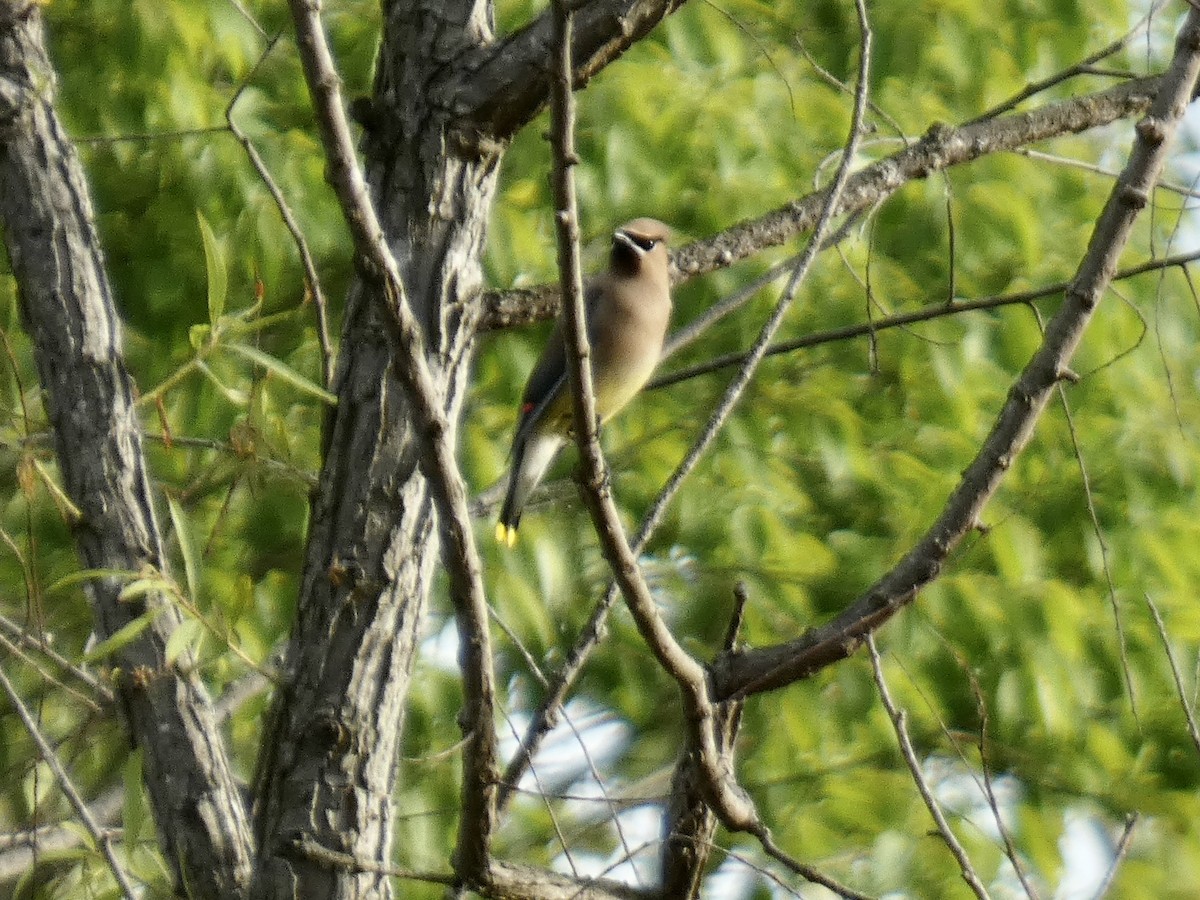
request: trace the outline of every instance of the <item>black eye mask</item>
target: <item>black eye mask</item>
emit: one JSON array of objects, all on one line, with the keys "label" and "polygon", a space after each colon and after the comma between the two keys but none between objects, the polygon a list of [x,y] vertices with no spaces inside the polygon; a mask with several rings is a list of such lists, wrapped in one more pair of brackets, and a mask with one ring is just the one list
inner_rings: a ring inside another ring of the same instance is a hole
[{"label": "black eye mask", "polygon": [[659,241],[655,239],[648,238],[632,234],[628,232],[622,232],[628,238],[639,248],[644,252],[649,252],[656,246]]}]

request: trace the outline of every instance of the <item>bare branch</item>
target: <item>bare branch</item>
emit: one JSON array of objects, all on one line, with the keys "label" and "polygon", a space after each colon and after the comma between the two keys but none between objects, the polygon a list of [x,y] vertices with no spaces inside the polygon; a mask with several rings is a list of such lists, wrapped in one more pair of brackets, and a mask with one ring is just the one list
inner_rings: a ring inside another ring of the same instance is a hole
[{"label": "bare branch", "polygon": [[492,860],[486,885],[481,886],[482,893],[493,900],[662,900],[658,891],[633,887],[618,881],[607,879],[580,879],[529,866]]},{"label": "bare branch", "polygon": [[0,686],[15,709],[42,756],[49,766],[82,823],[101,850],[117,883],[127,900],[135,900],[138,896],[115,855],[110,834],[99,825],[74,785],[50,743],[43,736],[35,720],[1,667],[0,668]]},{"label": "bare branch", "polygon": [[808,881],[822,886],[841,897],[851,900],[871,900],[869,895],[863,894],[838,882],[811,866],[793,858],[779,847],[770,833],[758,836],[765,852],[790,871]]},{"label": "bare branch", "polygon": [[1168,635],[1161,614],[1153,600],[1148,593],[1143,596],[1152,614],[1157,632],[1163,645],[1172,674],[1177,696],[1186,720],[1189,735],[1198,754],[1200,754],[1200,733],[1192,706],[1189,702],[1180,671],[1169,641]]},{"label": "bare branch", "polygon": [[931,815],[944,842],[958,862],[963,879],[980,900],[987,900],[989,894],[976,873],[964,849],[957,839],[945,818],[925,778],[907,732],[905,712],[897,708],[892,699],[882,669],[880,658],[872,635],[868,634],[866,640],[875,681],[883,704],[891,721],[905,761],[921,796]]},{"label": "bare branch", "polygon": [[[553,55],[553,10],[548,8],[523,28],[486,49],[476,64],[459,80],[446,87],[446,101],[456,110],[463,142],[472,143],[482,140],[506,142],[549,103],[553,76],[545,61]],[[572,39],[573,89],[583,88],[591,78],[649,32],[659,22],[683,5],[686,0],[594,0],[578,5]]]},{"label": "bare branch", "polygon": [[1126,47],[1136,36],[1146,30],[1151,20],[1166,5],[1166,0],[1156,0],[1139,21],[1123,35],[1104,47],[1090,54],[1078,63],[1068,67],[1044,79],[1031,83],[1008,99],[972,120],[967,124],[993,119],[998,115],[1014,108],[1025,100],[1054,86],[1077,76],[1088,74],[1098,74],[1095,64],[1116,54]]},{"label": "bare branch", "polygon": [[[1011,151],[1039,141],[1096,128],[1145,111],[1159,88],[1159,77],[1148,77],[1032,110],[958,128],[942,125],[932,127],[923,138],[852,175],[835,209],[835,216],[867,211],[910,182],[996,152]],[[828,186],[753,219],[745,220],[714,236],[690,244],[673,254],[673,282],[678,283],[727,267],[772,247],[779,246],[812,228],[831,190]],[[486,292],[481,299],[485,310],[479,326],[481,330],[504,328],[550,318],[557,313],[560,301],[558,285],[547,285],[528,289]]]},{"label": "bare branch", "polygon": [[35,638],[8,617],[0,614],[0,631],[5,632],[16,644],[36,650],[61,669],[72,676],[86,686],[99,702],[110,704],[114,701],[113,691],[107,685],[90,672],[82,668],[60,654],[44,639]]},{"label": "bare branch", "polygon": [[1200,62],[1200,12],[1192,10],[1177,39],[1175,57],[1147,116],[1139,124],[1131,156],[1096,225],[1089,246],[1059,310],[1047,327],[1043,342],[1012,389],[991,432],[935,522],[902,561],[831,622],[784,644],[727,655],[713,669],[718,698],[771,689],[804,677],[853,652],[868,633],[888,619],[939,573],[942,563],[977,521],[981,510],[1028,439],[1055,386],[1069,371],[1069,363],[1100,298],[1109,286],[1136,217],[1145,204],[1165,162],[1167,146],[1192,95]]},{"label": "bare branch", "polygon": [[1116,875],[1128,852],[1135,829],[1140,819],[1136,812],[1127,816],[1124,825],[1121,836],[1118,842],[1115,853],[1104,880],[1095,894],[1095,900],[1103,900],[1111,889],[1115,881]]},{"label": "bare branch", "polygon": [[361,871],[384,875],[399,879],[412,880],[451,886],[458,882],[457,876],[451,873],[425,872],[380,864],[372,860],[363,860],[343,852],[329,849],[305,838],[296,840],[295,851],[310,859],[334,867],[342,868],[353,871]]},{"label": "bare branch", "polygon": [[[939,301],[907,313],[899,313],[864,323],[819,331],[797,338],[772,344],[767,350],[765,356],[779,355],[840,341],[872,335],[878,332],[969,312],[1026,304],[1063,293],[1070,287],[1071,282],[1063,281],[1030,290],[969,300]],[[749,350],[717,356],[698,364],[659,376],[647,386],[647,390],[665,387],[708,373],[743,364],[749,356]],[[1114,282],[1150,272],[1185,266],[1200,259],[1200,250],[1145,262],[1119,271],[1112,277]],[[772,278],[779,275],[772,269]]]}]

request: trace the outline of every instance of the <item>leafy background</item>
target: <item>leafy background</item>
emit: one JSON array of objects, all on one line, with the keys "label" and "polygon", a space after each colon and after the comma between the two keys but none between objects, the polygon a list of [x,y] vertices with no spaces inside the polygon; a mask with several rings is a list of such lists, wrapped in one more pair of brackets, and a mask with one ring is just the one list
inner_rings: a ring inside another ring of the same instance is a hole
[{"label": "leafy background", "polygon": [[[1018,895],[991,816],[979,799],[981,712],[986,712],[986,757],[1022,860],[1045,895],[1090,897],[1129,812],[1143,815],[1112,896],[1186,898],[1200,881],[1199,768],[1146,597],[1161,610],[1191,698],[1200,645],[1198,300],[1180,269],[1121,282],[1104,301],[1073,365],[1080,377],[1050,409],[972,536],[936,583],[879,635],[887,673],[926,768],[983,878],[999,896]],[[321,351],[297,253],[271,197],[224,123],[228,104],[286,195],[314,252],[335,327],[351,269],[348,237],[331,196],[283,4],[221,0],[55,0],[45,6],[64,115],[89,175],[142,408],[180,592],[204,619],[187,630],[216,695],[264,664],[291,624],[311,486],[319,466]],[[677,634],[702,658],[718,651],[739,579],[750,589],[744,640],[765,645],[825,620],[884,572],[928,525],[981,440],[1059,297],[963,315],[770,359],[647,550],[646,565]],[[682,244],[774,207],[827,181],[849,125],[850,98],[813,68],[852,82],[859,38],[850,3],[690,3],[580,94],[579,181],[588,257],[599,266],[611,225],[644,213],[672,222]],[[1025,290],[1071,277],[1112,179],[1041,159],[1003,154],[906,186],[817,263],[784,327],[790,337],[946,300]],[[783,846],[873,895],[955,897],[965,889],[905,770],[862,654],[747,708],[738,768]],[[963,122],[1122,34],[1142,11],[1119,4],[900,2],[872,3],[874,130],[863,160],[888,154],[938,121]],[[503,856],[598,872],[658,835],[658,806],[679,746],[675,691],[619,610],[570,707],[621,819],[602,801],[540,799],[531,780],[497,839]],[[0,288],[6,358],[0,368],[0,572],[3,615],[49,637],[66,656],[83,659],[90,628],[31,356],[18,319],[14,282],[4,260]],[[568,483],[528,516],[516,551],[492,546],[489,521],[478,522],[490,600],[526,651],[552,671],[607,582],[587,518]],[[410,707],[398,799],[397,864],[444,870],[455,827],[459,691],[448,603],[436,601]],[[4,661],[88,797],[124,782],[124,850],[134,874],[160,894],[168,889],[133,758],[115,721],[6,650]],[[649,393],[605,431],[619,502],[634,524],[707,418],[730,374],[722,371]],[[490,287],[536,284],[555,278],[544,119],[522,132],[506,155],[485,261]],[[460,450],[471,485],[482,491],[504,473],[515,398],[544,337],[545,326],[482,336]],[[69,818],[70,812],[14,714],[0,710],[0,830]],[[369,92],[378,26],[377,4],[345,0],[325,14],[349,96]],[[87,845],[48,861],[23,881],[28,896],[66,897],[111,895],[101,856]],[[1195,246],[1195,226],[1179,193],[1159,192],[1153,214],[1142,217],[1126,263]],[[773,253],[678,288],[676,323],[684,323],[782,257]],[[770,290],[665,367],[669,369],[747,346],[775,297]],[[568,730],[541,759],[542,789],[578,797],[601,793]],[[541,694],[519,648],[500,637],[497,664],[512,735]],[[1130,122],[1039,148],[1051,154],[1119,168],[1133,133]],[[1108,66],[1142,73],[1162,67],[1176,22],[1174,7]],[[252,776],[265,695],[238,706],[227,726],[242,777]],[[710,896],[788,895],[729,855],[706,890]],[[516,28],[544,4],[498,3],[500,32]],[[1047,90],[1036,103],[1109,83],[1090,76]],[[653,846],[615,874],[652,878]],[[762,866],[752,844],[722,835],[720,846]],[[1170,178],[1186,184],[1195,163],[1183,152]],[[440,888],[407,885],[406,896],[440,896]]]}]

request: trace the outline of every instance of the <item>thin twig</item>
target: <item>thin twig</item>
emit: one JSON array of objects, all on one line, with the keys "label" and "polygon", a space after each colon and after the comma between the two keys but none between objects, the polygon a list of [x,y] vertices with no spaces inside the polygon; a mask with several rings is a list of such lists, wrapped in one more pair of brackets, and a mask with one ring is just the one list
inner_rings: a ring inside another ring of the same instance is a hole
[{"label": "thin twig", "polygon": [[1199,755],[1200,753],[1200,731],[1193,710],[1187,699],[1187,693],[1184,686],[1181,673],[1171,647],[1165,625],[1156,604],[1148,593],[1144,594],[1145,601],[1151,612],[1171,670],[1177,695],[1187,723],[1189,735]]},{"label": "thin twig", "polygon": [[[1086,161],[1049,153],[1029,148],[1018,148],[1009,152],[1031,159],[1046,162],[1066,167],[1073,168],[1114,179],[1120,176],[1120,172]],[[1163,180],[1156,185],[1156,190],[1161,190],[1191,199],[1200,199],[1200,191],[1194,187],[1190,187]]]},{"label": "thin twig", "polygon": [[35,720],[1,666],[0,669],[0,687],[8,697],[30,736],[38,747],[42,756],[57,779],[61,788],[86,829],[100,848],[117,883],[127,900],[137,900],[138,895],[116,856],[109,832],[101,827],[93,817],[86,803],[74,786],[69,776],[51,745],[42,734]]},{"label": "thin twig", "polygon": [[[1059,382],[1058,393],[1081,480],[1088,517],[1100,551],[1102,569],[1105,577],[1109,603],[1113,616],[1124,683],[1132,716],[1136,723],[1140,721],[1136,696],[1129,662],[1123,615],[1109,558],[1108,542],[1101,527],[1091,483],[1089,471],[1084,459],[1082,447],[1064,384]],[[1042,319],[1038,316],[1039,326]]]},{"label": "thin twig", "polygon": [[[1071,286],[1071,282],[1064,281],[1031,290],[970,300],[956,300],[951,304],[939,301],[908,313],[900,313],[863,323],[819,331],[802,337],[772,344],[764,355],[773,356],[873,334],[882,331],[969,312],[1021,305],[1063,293]],[[659,376],[648,385],[647,390],[669,386],[691,378],[741,364],[749,357],[749,351],[740,351],[719,356],[698,364]],[[1124,280],[1144,273],[1185,266],[1200,259],[1200,250],[1145,262],[1116,272],[1112,281]]]},{"label": "thin twig", "polygon": [[[556,838],[566,859],[572,875],[578,878],[579,872],[567,841],[550,800],[550,796],[543,786],[536,766],[531,766],[530,773],[534,780],[535,790],[534,795],[538,797],[544,805]],[[504,711],[503,716],[513,735],[519,739],[517,731],[508,714]]]},{"label": "thin twig", "polygon": [[840,883],[811,866],[793,858],[777,845],[770,834],[766,833],[758,836],[764,850],[769,856],[794,873],[813,883],[821,885],[841,897],[851,900],[871,900],[870,896],[861,893]]},{"label": "thin twig", "polygon": [[374,861],[361,859],[348,854],[325,847],[307,838],[295,839],[293,846],[296,851],[305,857],[337,868],[383,875],[396,878],[453,886],[457,880],[456,876],[450,873],[427,872],[380,864]]},{"label": "thin twig", "polygon": [[6,632],[11,639],[26,647],[36,650],[60,668],[80,681],[102,701],[110,705],[114,699],[112,690],[94,675],[60,654],[44,639],[36,638],[29,634],[15,622],[0,613],[0,631]]},{"label": "thin twig", "polygon": [[1112,860],[1103,881],[1095,894],[1095,900],[1103,900],[1113,885],[1119,868],[1126,856],[1132,841],[1134,830],[1140,819],[1139,813],[1131,813],[1126,817],[1123,829]]},{"label": "thin twig", "polygon": [[0,648],[23,661],[35,671],[39,677],[49,685],[67,694],[74,696],[89,707],[94,712],[106,712],[113,698],[110,691],[107,698],[101,696],[99,701],[94,697],[81,691],[62,681],[49,671],[36,659],[30,655],[27,651],[4,635],[0,634]]},{"label": "thin twig", "polygon": [[1126,33],[1106,46],[1089,55],[1078,63],[1068,67],[1048,77],[1029,84],[1007,100],[985,112],[967,124],[986,121],[1012,109],[1025,100],[1053,86],[1082,74],[1111,74],[1095,68],[1096,63],[1119,52],[1146,27],[1153,17],[1165,4],[1167,0],[1156,0],[1143,17]]},{"label": "thin twig", "polygon": [[[983,779],[981,787],[1004,845],[1005,853],[1029,900],[1039,900],[1039,896],[1031,881],[1021,860],[1011,833],[1001,812],[992,780],[988,749],[988,735],[989,713],[982,688],[975,673],[962,655],[939,634],[939,638],[945,644],[966,677],[975,701],[980,723],[977,744]],[[940,728],[955,747],[964,763],[969,766],[965,756],[930,698],[905,667],[905,673],[920,692],[931,714],[938,718]]]},{"label": "thin twig", "polygon": [[229,131],[242,146],[255,171],[273,199],[282,219],[297,248],[305,275],[305,283],[317,314],[317,329],[322,358],[323,388],[329,389],[333,382],[335,359],[327,316],[327,304],[315,263],[302,230],[282,192],[253,143],[236,122],[232,114],[246,87],[282,37],[282,31],[270,40],[251,71],[242,82],[226,107],[225,116]]},{"label": "thin twig", "polygon": [[988,900],[989,894],[974,870],[972,863],[947,822],[942,811],[925,778],[907,731],[905,712],[897,708],[892,699],[882,669],[880,658],[872,634],[867,634],[866,639],[874,677],[882,703],[892,723],[902,754],[920,794],[933,819],[942,839],[957,861],[964,880],[980,900]]}]

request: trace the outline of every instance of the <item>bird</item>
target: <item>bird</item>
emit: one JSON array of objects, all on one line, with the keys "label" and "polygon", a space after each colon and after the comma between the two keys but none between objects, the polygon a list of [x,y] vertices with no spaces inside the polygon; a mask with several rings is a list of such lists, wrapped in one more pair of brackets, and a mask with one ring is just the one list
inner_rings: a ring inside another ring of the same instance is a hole
[{"label": "bird", "polygon": [[[642,217],[627,222],[614,230],[608,269],[593,279],[585,290],[585,313],[597,414],[602,424],[610,419],[644,387],[659,362],[671,313],[668,243],[671,228],[656,219]],[[509,482],[495,531],[497,542],[514,547],[523,507],[560,450],[572,438],[573,412],[567,374],[563,322],[560,317],[529,377],[523,393],[511,454]]]}]

